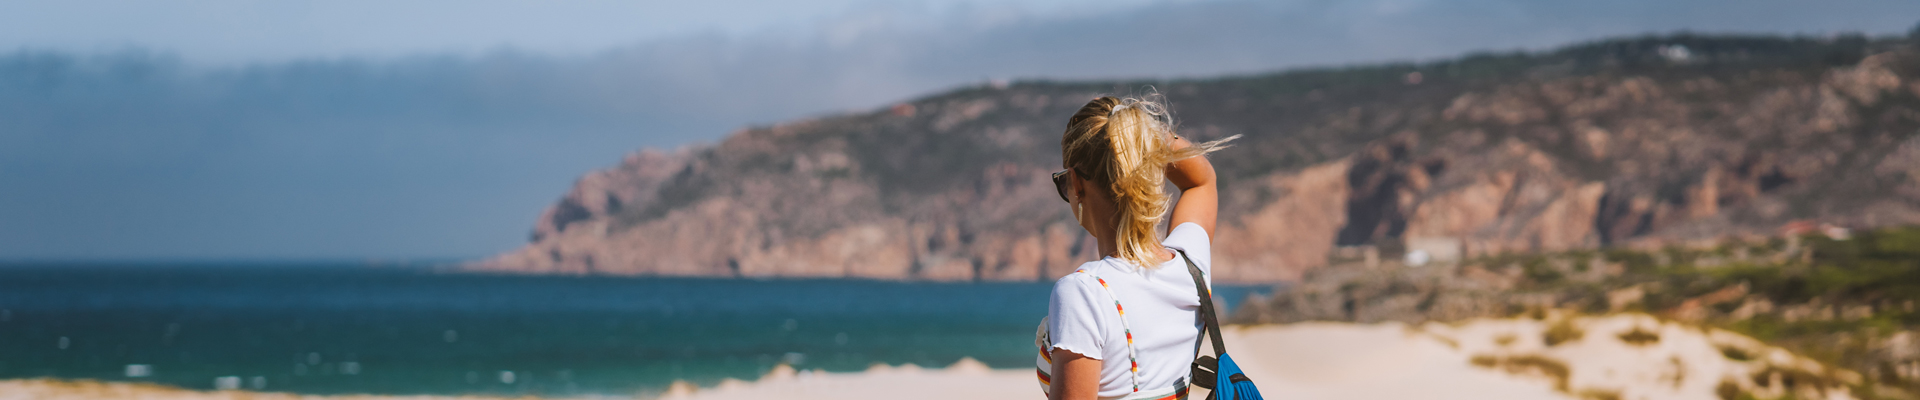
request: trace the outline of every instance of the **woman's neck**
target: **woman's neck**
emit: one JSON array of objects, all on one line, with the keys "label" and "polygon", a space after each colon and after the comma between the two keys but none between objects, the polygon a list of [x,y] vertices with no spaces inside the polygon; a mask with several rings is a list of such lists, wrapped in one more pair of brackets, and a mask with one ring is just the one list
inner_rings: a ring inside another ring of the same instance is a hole
[{"label": "woman's neck", "polygon": [[[1096,235],[1097,248],[1103,258],[1113,257],[1118,259],[1118,245],[1113,233],[1109,233],[1106,235]],[[1157,260],[1162,262],[1174,259],[1173,251],[1157,244],[1153,245],[1157,250],[1155,255]]]},{"label": "woman's neck", "polygon": [[1117,242],[1112,233],[1105,235],[1096,235],[1097,249],[1101,257],[1118,257],[1118,251]]}]

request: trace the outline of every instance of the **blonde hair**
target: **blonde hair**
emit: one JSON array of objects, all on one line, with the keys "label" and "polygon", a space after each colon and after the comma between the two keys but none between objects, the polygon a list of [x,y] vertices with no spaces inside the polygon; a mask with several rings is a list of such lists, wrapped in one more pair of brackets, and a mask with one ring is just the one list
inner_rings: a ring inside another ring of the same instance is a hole
[{"label": "blonde hair", "polygon": [[1171,115],[1160,102],[1152,101],[1157,96],[1149,95],[1147,99],[1104,97],[1093,99],[1072,116],[1062,139],[1063,159],[1067,167],[1083,178],[1107,186],[1117,205],[1116,237],[1117,257],[1147,268],[1157,267],[1161,237],[1158,229],[1170,208],[1170,199],[1164,188],[1166,181],[1165,168],[1171,162],[1203,155],[1227,147],[1223,144],[1239,136],[1203,143],[1176,150],[1172,148],[1173,126]]}]

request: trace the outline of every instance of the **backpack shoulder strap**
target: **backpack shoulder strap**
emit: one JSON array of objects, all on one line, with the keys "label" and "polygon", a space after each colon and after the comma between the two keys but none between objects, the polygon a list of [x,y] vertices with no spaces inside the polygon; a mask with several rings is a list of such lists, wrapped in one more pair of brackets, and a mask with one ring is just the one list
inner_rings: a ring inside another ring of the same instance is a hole
[{"label": "backpack shoulder strap", "polygon": [[1226,353],[1214,304],[1211,295],[1211,291],[1203,277],[1203,273],[1183,250],[1175,249],[1187,264],[1189,272],[1193,279],[1200,298],[1200,309],[1204,323],[1203,329],[1209,336],[1216,356],[1222,355]]}]

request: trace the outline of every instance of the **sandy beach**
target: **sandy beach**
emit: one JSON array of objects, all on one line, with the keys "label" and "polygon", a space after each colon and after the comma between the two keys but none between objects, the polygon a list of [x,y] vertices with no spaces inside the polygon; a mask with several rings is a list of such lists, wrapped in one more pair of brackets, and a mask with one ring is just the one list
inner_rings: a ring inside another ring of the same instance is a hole
[{"label": "sandy beach", "polygon": [[[1327,323],[1229,328],[1225,334],[1231,353],[1268,398],[1341,399],[1423,398],[1432,399],[1562,399],[1571,397],[1555,392],[1550,381],[1517,376],[1470,365],[1469,356],[1434,337],[1410,330],[1399,324],[1360,325]],[[941,399],[986,398],[1043,398],[1032,370],[987,370],[968,359],[950,367],[939,369],[877,367],[862,373],[797,374],[778,372],[753,383],[724,384],[707,390],[673,392],[665,398],[693,400],[798,399],[881,399],[911,391],[936,395]],[[1199,389],[1192,398],[1199,398],[1206,392]]]},{"label": "sandy beach", "polygon": [[[1734,333],[1667,322],[1641,313],[1599,317],[1562,316],[1539,319],[1483,319],[1454,324],[1364,324],[1324,323],[1229,327],[1225,333],[1230,352],[1268,398],[1351,400],[1395,398],[1448,399],[1721,399],[1720,390],[1735,390],[1771,398],[1792,392],[1800,398],[1851,399],[1843,385],[1800,384],[1789,389],[1782,377],[1813,377],[1835,383],[1857,382],[1859,377],[1844,371],[1828,371],[1817,363]],[[991,371],[967,360],[947,369],[879,368],[862,373],[777,373],[764,380],[669,394],[674,399],[883,399],[911,391],[939,398],[1039,398],[1040,392],[1031,370]],[[1747,360],[1737,360],[1727,354],[1743,354]]]},{"label": "sandy beach", "polygon": [[[1394,398],[1451,399],[1720,399],[1722,392],[1735,391],[1771,397],[1792,393],[1801,398],[1849,399],[1845,384],[1860,379],[1849,372],[1824,369],[1820,364],[1734,333],[1669,322],[1639,313],[1597,317],[1553,316],[1542,318],[1481,319],[1449,324],[1360,324],[1326,323],[1229,327],[1225,332],[1231,352],[1267,397],[1343,400]],[[833,373],[780,367],[757,381],[729,380],[705,389],[678,383],[661,398],[680,400],[780,399],[893,399],[907,394],[923,399],[1041,398],[1034,372],[1027,369],[995,370],[968,358],[941,368],[877,365],[865,371]],[[330,397],[232,391],[206,392],[139,384],[32,380],[0,381],[0,400],[122,398],[201,399],[294,399],[298,398],[425,399],[438,397]]]}]

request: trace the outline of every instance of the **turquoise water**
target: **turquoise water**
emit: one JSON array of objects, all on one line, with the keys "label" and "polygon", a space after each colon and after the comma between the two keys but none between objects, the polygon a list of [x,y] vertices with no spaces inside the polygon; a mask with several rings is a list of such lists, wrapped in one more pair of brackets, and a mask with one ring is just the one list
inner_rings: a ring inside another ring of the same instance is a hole
[{"label": "turquoise water", "polygon": [[[1032,331],[1045,309],[1048,283],[911,283],[856,280],[750,280],[462,275],[436,274],[423,269],[320,264],[128,265],[0,265],[0,378],[51,377],[153,382],[207,390],[222,384],[248,389],[302,393],[608,395],[656,394],[676,379],[709,386],[725,378],[754,379],[782,361],[807,370],[855,371],[876,363],[943,366],[969,356],[1001,369],[1030,366]],[[1221,299],[1237,299],[1268,288],[1220,286]]]}]

